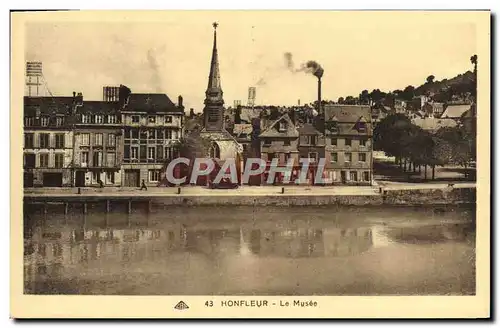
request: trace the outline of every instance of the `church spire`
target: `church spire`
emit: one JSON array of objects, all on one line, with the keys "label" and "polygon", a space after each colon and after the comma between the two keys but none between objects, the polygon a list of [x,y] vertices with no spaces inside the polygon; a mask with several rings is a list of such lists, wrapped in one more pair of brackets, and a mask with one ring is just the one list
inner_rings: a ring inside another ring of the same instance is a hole
[{"label": "church spire", "polygon": [[[214,35],[212,55],[210,69],[207,91],[207,98],[210,94],[211,97],[218,96],[222,99],[222,93],[220,77],[218,57],[217,44],[217,31],[218,23],[214,21],[213,25],[214,29]],[[219,93],[219,95],[216,94]]]}]

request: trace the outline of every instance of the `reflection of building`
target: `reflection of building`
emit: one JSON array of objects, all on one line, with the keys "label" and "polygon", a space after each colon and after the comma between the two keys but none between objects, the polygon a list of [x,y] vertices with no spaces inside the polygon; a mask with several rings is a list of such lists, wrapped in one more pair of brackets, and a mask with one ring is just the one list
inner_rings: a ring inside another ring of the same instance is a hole
[{"label": "reflection of building", "polygon": [[24,171],[24,187],[38,186],[53,187],[72,186],[73,148],[73,140],[72,121],[78,106],[81,102],[81,96],[78,97],[24,97],[24,159],[23,163]]},{"label": "reflection of building", "polygon": [[364,227],[360,228],[343,229],[333,228],[323,229],[324,245],[325,256],[340,256],[355,255],[366,251],[373,246],[372,230],[368,227]]}]

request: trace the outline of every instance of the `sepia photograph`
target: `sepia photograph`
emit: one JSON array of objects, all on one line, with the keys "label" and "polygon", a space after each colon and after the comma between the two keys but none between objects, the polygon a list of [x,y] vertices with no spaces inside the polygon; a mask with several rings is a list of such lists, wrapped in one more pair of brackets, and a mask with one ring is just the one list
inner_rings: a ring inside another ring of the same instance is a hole
[{"label": "sepia photograph", "polygon": [[326,296],[342,303],[346,296],[393,296],[442,297],[438,302],[446,304],[447,297],[478,297],[482,283],[481,306],[489,305],[489,215],[490,11],[451,12],[231,11],[76,12],[12,12],[12,78],[11,139],[12,182],[18,191],[19,216],[12,214],[11,224],[18,226],[19,252],[15,253],[21,296],[42,305],[42,296],[120,296],[132,302],[130,296],[176,296],[164,306],[181,316],[197,309],[229,311],[259,310],[328,311]]}]

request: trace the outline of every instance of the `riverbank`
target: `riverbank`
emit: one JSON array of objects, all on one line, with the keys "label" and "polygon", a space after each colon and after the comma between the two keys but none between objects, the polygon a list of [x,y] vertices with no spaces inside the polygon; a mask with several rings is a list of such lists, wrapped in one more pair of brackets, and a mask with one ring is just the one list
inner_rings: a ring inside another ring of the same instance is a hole
[{"label": "riverbank", "polygon": [[373,187],[368,186],[352,187],[347,186],[335,187],[279,187],[275,186],[267,187],[244,187],[228,190],[215,190],[199,187],[163,188],[150,188],[146,191],[128,188],[81,189],[79,194],[77,188],[39,189],[26,189],[24,195],[24,204],[41,204],[50,203],[79,204],[84,206],[88,203],[105,203],[106,209],[110,210],[112,203],[128,204],[129,212],[133,203],[147,204],[149,208],[175,205],[190,206],[216,205],[221,206],[247,205],[256,206],[310,206],[333,205],[361,206],[370,205],[436,205],[473,204],[476,200],[476,193],[475,184],[464,183],[451,186],[444,184],[417,184],[389,185]]}]

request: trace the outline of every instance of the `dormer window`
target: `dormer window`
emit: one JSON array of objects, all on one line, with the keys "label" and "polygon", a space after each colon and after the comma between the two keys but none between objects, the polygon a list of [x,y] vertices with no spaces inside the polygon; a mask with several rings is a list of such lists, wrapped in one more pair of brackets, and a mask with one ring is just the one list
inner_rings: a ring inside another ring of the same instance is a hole
[{"label": "dormer window", "polygon": [[279,122],[279,131],[282,132],[286,131],[287,129],[287,127],[286,122]]},{"label": "dormer window", "polygon": [[44,126],[48,126],[49,118],[45,116],[43,117],[41,117],[41,125]]},{"label": "dormer window", "polygon": [[335,122],[330,122],[329,130],[333,133],[337,133],[338,131],[338,124],[335,120]]},{"label": "dormer window", "polygon": [[108,115],[107,118],[107,123],[110,124],[115,124],[117,119],[116,115]]},{"label": "dormer window", "polygon": [[366,132],[366,123],[362,122],[358,122],[358,131],[361,132]]},{"label": "dormer window", "polygon": [[82,123],[90,123],[90,115],[86,114],[82,114]]},{"label": "dormer window", "polygon": [[132,123],[139,123],[140,119],[140,118],[138,115],[134,115],[130,118],[132,119]]},{"label": "dormer window", "polygon": [[98,124],[102,124],[104,120],[103,119],[103,115],[95,115],[95,123]]},{"label": "dormer window", "polygon": [[148,116],[148,123],[153,124],[157,123],[156,122],[156,116]]},{"label": "dormer window", "polygon": [[165,123],[172,123],[172,116],[165,116]]},{"label": "dormer window", "polygon": [[64,122],[64,117],[56,117],[56,126],[62,126]]}]

